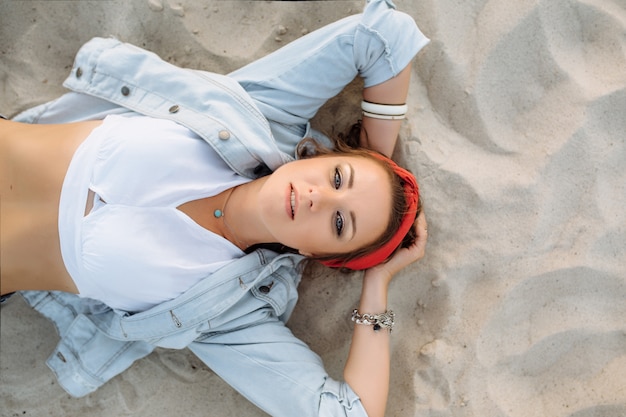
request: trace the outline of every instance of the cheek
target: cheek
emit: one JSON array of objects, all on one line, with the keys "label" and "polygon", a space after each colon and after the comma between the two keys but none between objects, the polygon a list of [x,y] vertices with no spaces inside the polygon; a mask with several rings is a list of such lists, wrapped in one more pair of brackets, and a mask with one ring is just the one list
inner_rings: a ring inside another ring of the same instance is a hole
[{"label": "cheek", "polygon": [[315,254],[318,254],[334,250],[333,246],[334,242],[333,238],[327,233],[321,232],[320,225],[315,222],[308,222],[303,227],[299,228],[297,232],[289,232],[287,233],[292,241],[294,246],[298,249],[304,252],[304,251]]}]

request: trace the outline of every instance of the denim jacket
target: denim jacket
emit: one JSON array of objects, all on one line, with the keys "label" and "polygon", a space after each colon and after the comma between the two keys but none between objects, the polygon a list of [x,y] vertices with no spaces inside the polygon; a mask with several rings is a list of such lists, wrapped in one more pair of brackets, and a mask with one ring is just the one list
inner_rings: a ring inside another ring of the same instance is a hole
[{"label": "denim jacket", "polygon": [[[56,375],[61,386],[74,396],[85,396],[158,347],[181,349],[187,347],[209,367],[258,407],[275,416],[366,416],[365,411],[358,397],[346,383],[333,380],[328,376],[319,357],[291,333],[285,324],[296,303],[300,256],[258,250],[225,266],[175,299],[139,313],[113,310],[98,302],[62,292],[22,292],[30,305],[55,323],[62,340],[47,362]],[[297,142],[305,135],[314,135],[304,115],[300,129],[290,127],[294,115],[284,112],[286,121],[281,121],[280,106],[261,112],[259,106],[241,86],[254,81],[246,78],[246,68],[229,76],[178,68],[162,60],[154,54],[117,40],[96,38],[84,45],[78,53],[71,74],[63,85],[73,90],[56,100],[23,112],[14,120],[33,123],[59,123],[102,118],[109,114],[137,113],[173,120],[189,128],[208,142],[236,172],[250,178],[259,177],[292,160]],[[312,47],[331,37],[338,39],[337,48],[320,52],[330,54],[334,63],[329,70],[342,72],[327,78],[338,85],[324,84],[326,98],[332,97],[358,73],[365,79],[365,85],[378,83],[398,73],[428,41],[409,17],[400,13],[384,17],[393,7],[391,1],[371,0],[363,15],[348,18],[320,30],[320,39],[309,38],[311,54],[318,53]],[[353,55],[358,68],[350,61],[344,69],[338,57]],[[353,46],[344,40],[347,31],[358,31]],[[305,103],[313,114],[325,100],[317,104]],[[272,124],[266,118],[276,109]],[[298,103],[288,102],[284,107],[298,107]]]}]

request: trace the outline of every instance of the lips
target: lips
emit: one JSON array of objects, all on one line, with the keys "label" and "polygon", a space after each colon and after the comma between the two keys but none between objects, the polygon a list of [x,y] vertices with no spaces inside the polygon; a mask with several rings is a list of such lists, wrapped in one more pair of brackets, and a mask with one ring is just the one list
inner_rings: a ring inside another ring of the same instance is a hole
[{"label": "lips", "polygon": [[285,204],[287,215],[293,220],[295,216],[297,208],[297,198],[296,191],[290,183],[286,191],[286,199]]}]

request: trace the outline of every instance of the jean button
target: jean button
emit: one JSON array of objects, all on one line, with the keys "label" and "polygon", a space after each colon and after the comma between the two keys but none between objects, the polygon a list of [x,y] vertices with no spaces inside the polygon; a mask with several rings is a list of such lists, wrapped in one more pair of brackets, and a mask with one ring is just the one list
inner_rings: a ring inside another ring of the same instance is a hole
[{"label": "jean button", "polygon": [[123,96],[128,96],[130,94],[130,90],[127,86],[123,86],[121,89],[121,92]]}]

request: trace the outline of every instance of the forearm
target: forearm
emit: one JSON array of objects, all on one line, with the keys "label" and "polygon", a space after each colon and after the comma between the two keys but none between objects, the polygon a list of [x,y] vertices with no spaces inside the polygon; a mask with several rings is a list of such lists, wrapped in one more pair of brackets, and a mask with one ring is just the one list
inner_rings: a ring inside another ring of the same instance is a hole
[{"label": "forearm", "polygon": [[[389,386],[390,346],[390,331],[383,328],[375,331],[371,325],[354,324],[352,342],[347,362],[344,371],[344,379],[359,396],[364,407],[370,417],[383,416],[385,412]],[[365,274],[359,308],[359,312],[373,314],[382,313],[387,310],[387,294],[388,280],[383,278],[380,271],[368,270]]]},{"label": "forearm", "polygon": [[[389,388],[390,358],[390,332],[383,328],[375,331],[372,326],[356,324],[354,328],[352,342],[347,362],[344,371],[344,378],[355,393],[359,396],[364,407],[370,417],[384,416]],[[365,271],[359,309],[360,314],[379,314],[387,311],[387,299],[388,287],[392,277],[408,265],[420,259],[424,256],[427,239],[427,226],[424,213],[422,211],[416,221],[417,238],[410,247],[399,249],[389,261]]]},{"label": "forearm", "polygon": [[[384,120],[363,116],[362,121],[362,127],[360,139],[361,146],[379,151],[385,155],[390,157],[393,152],[403,120]],[[407,97],[411,71],[411,65],[409,64],[395,77],[375,86],[370,87],[363,89],[363,96],[364,100],[374,103],[395,105],[400,104],[405,104]]]}]

